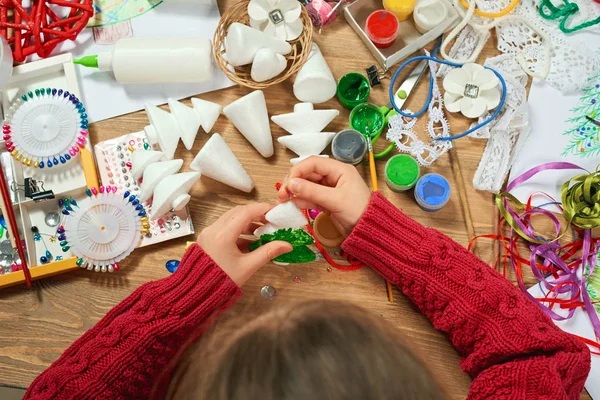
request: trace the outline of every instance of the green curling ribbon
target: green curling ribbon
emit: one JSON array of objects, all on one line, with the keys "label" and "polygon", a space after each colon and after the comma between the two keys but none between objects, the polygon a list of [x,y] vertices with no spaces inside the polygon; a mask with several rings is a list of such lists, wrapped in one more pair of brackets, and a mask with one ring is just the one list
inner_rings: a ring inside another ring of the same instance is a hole
[{"label": "green curling ribbon", "polygon": [[272,260],[281,263],[302,263],[315,261],[317,255],[307,246],[314,243],[314,239],[304,231],[301,229],[295,229],[289,228],[287,229],[281,229],[271,234],[262,235],[259,240],[258,240],[249,244],[249,250],[253,251],[265,244],[274,241],[284,241],[289,243],[293,246],[293,250],[290,252],[282,255]]},{"label": "green curling ribbon", "polygon": [[539,13],[541,17],[547,20],[555,20],[560,19],[559,29],[564,33],[570,33],[587,28],[600,23],[600,17],[582,23],[570,28],[566,26],[567,20],[572,16],[578,13],[580,10],[578,5],[567,0],[563,0],[564,6],[562,7],[558,7],[553,4],[551,0],[542,0],[539,5]]},{"label": "green curling ribbon", "polygon": [[563,214],[566,220],[577,227],[584,229],[591,229],[600,227],[600,170],[590,174],[584,174],[576,176],[564,183],[561,189],[561,196],[564,210]]}]

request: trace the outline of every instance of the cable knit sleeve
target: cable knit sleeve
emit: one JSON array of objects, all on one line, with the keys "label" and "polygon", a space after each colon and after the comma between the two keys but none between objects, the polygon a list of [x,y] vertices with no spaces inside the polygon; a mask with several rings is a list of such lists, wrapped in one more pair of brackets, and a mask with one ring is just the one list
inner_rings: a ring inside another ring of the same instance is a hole
[{"label": "cable knit sleeve", "polygon": [[343,244],[344,250],[357,257],[399,288],[431,320],[434,327],[446,333],[461,356],[461,368],[473,377],[468,399],[578,399],[590,369],[590,351],[582,342],[561,330],[532,302],[517,288],[470,252],[438,231],[424,227],[402,213],[380,194],[375,192],[367,210],[350,236]]},{"label": "cable knit sleeve", "polygon": [[142,285],[67,349],[62,356],[37,378],[28,389],[24,399],[148,399],[153,388],[162,394],[166,388],[173,359],[185,345],[198,338],[199,326],[217,311],[223,311],[239,297],[242,290],[195,244],[186,252],[177,271],[168,277]]}]

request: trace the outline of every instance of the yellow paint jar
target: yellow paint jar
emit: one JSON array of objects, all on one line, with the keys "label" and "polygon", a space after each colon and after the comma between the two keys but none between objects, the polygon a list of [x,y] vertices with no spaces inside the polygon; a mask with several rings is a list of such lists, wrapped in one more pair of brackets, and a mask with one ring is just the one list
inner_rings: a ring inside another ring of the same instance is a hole
[{"label": "yellow paint jar", "polygon": [[385,9],[395,14],[399,21],[403,21],[409,18],[413,11],[415,7],[416,0],[383,0],[383,5]]}]

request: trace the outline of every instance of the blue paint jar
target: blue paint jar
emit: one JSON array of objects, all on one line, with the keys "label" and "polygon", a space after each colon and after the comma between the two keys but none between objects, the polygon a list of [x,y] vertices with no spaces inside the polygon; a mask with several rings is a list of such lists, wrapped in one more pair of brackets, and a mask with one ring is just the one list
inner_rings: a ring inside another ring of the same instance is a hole
[{"label": "blue paint jar", "polygon": [[430,173],[421,177],[418,181],[415,187],[414,194],[417,204],[424,210],[430,212],[434,212],[439,210],[447,204],[450,198],[451,190],[448,180],[441,175],[434,173]]}]

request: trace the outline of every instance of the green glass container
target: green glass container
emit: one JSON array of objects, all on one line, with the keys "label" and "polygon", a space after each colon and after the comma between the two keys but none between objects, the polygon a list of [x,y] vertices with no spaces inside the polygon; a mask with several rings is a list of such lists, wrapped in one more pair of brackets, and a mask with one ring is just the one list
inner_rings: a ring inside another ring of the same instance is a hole
[{"label": "green glass container", "polygon": [[343,76],[339,81],[337,87],[337,96],[341,104],[347,109],[351,110],[358,105],[367,101],[370,93],[370,86],[366,77],[360,73],[352,72]]},{"label": "green glass container", "polygon": [[366,136],[374,137],[382,132],[385,125],[385,115],[379,107],[371,103],[363,103],[358,105],[351,111],[349,119],[350,127],[355,130]]}]

